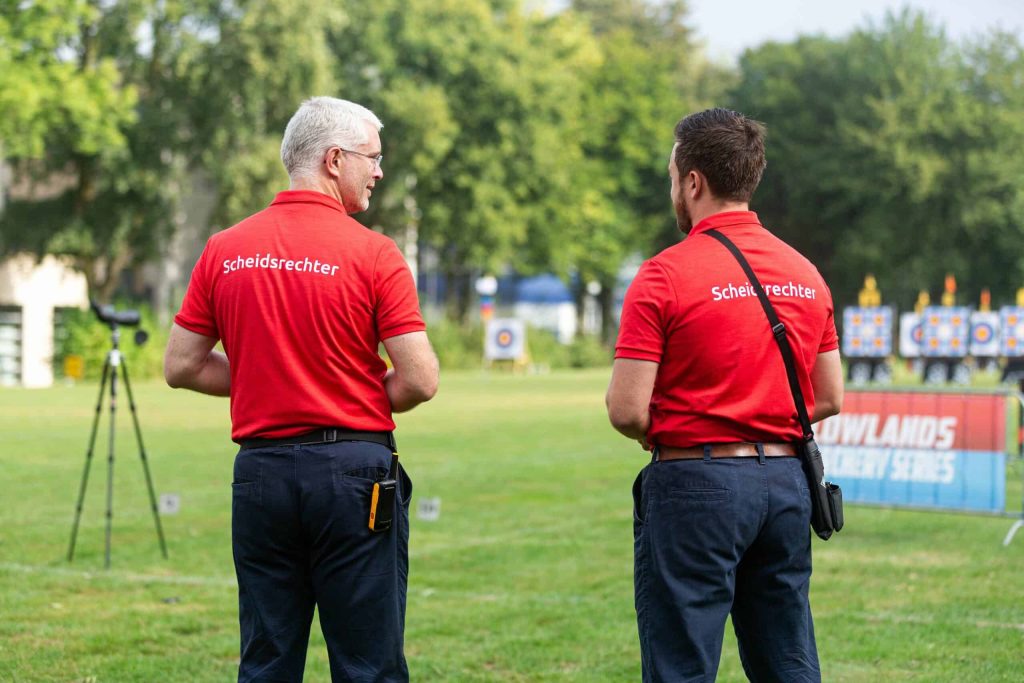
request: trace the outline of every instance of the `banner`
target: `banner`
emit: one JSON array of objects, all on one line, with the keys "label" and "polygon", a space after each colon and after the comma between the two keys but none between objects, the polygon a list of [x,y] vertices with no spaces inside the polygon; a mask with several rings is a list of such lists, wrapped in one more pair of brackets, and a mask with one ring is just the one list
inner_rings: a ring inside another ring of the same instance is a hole
[{"label": "banner", "polygon": [[841,484],[846,501],[992,512],[1004,512],[1005,506],[1007,424],[1007,397],[999,394],[960,394],[944,393],[847,391],[841,414],[826,419],[816,426],[816,436],[823,454],[827,479]]}]

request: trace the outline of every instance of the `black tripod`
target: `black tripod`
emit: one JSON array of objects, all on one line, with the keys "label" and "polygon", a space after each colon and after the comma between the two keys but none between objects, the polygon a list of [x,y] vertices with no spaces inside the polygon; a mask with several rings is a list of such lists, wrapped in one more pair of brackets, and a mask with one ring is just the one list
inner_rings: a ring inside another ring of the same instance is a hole
[{"label": "black tripod", "polygon": [[93,303],[93,309],[102,321],[111,326],[112,346],[106,357],[95,412],[77,504],[68,553],[68,562],[72,561],[94,449],[105,390],[109,377],[110,395],[110,416],[106,508],[105,568],[110,568],[112,518],[114,453],[115,449],[115,424],[118,370],[120,366],[128,397],[150,501],[159,541],[164,559],[168,556],[147,459],[130,384],[127,367],[119,349],[120,334],[119,325],[138,325],[140,315],[134,311],[115,312],[112,307],[100,307]]}]

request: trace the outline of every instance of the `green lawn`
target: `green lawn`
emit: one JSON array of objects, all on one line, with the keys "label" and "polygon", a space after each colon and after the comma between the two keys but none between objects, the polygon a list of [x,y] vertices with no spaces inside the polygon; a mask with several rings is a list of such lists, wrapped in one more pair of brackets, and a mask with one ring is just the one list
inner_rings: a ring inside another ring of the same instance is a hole
[{"label": "green lawn", "polygon": [[[442,498],[438,522],[413,521],[406,653],[414,681],[639,681],[639,656],[632,601],[631,482],[647,456],[608,427],[602,400],[608,371],[530,376],[446,374],[436,401],[399,418],[399,445],[418,497]],[[92,385],[37,390],[0,389],[0,681],[233,681],[237,659],[236,597],[229,536],[231,449],[226,401],[168,389],[154,382],[134,386],[156,491],[181,494],[181,512],[163,519],[171,559],[161,559],[125,399],[120,402],[114,501],[113,569],[102,569],[106,470],[106,426],[102,423],[74,563],[64,560],[97,388]],[[1024,531],[1008,549],[1001,545],[1011,519],[849,506],[845,531],[827,544],[815,541],[814,610],[825,681],[1020,681],[1024,668]],[[315,625],[306,673],[309,681],[330,680],[323,642]],[[724,648],[720,681],[744,681],[731,633]],[[1015,484],[1010,503],[1018,505],[1020,488]]]}]

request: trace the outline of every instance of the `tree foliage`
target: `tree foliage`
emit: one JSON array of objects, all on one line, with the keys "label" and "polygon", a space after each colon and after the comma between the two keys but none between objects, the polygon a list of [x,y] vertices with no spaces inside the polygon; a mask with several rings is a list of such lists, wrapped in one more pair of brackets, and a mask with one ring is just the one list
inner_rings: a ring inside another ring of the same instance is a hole
[{"label": "tree foliage", "polygon": [[334,75],[334,56],[329,44],[347,21],[343,5],[307,0],[219,0],[211,6],[209,32],[216,37],[205,41],[189,65],[187,110],[194,138],[189,150],[193,164],[207,172],[218,199],[212,219],[214,227],[225,228],[269,204],[277,191],[287,188],[288,179],[280,160],[280,144],[287,122],[302,101],[310,96],[336,92],[338,85]]},{"label": "tree foliage", "polygon": [[685,23],[686,5],[679,0],[653,4],[639,0],[575,0],[570,7],[589,27],[598,44],[600,60],[583,76],[583,164],[575,192],[583,196],[582,210],[552,238],[564,240],[560,255],[567,268],[577,271],[581,287],[592,281],[599,283],[605,338],[612,336],[612,305],[618,274],[625,259],[636,252],[645,256],[679,239],[670,202],[667,170],[675,123],[720,91],[719,85],[704,78],[715,70],[700,54]]},{"label": "tree foliage", "polygon": [[578,288],[598,281],[606,322],[610,322],[617,273],[630,255],[646,256],[678,239],[668,196],[667,165],[674,123],[688,112],[726,103],[769,124],[769,169],[753,204],[767,224],[810,256],[832,283],[836,301],[851,301],[866,271],[876,274],[887,298],[909,306],[919,288],[934,289],[952,271],[971,298],[985,285],[1005,297],[1024,281],[1024,108],[1024,53],[1019,36],[996,32],[957,44],[924,16],[906,10],[840,38],[806,37],[749,50],[734,69],[710,63],[688,27],[685,0],[573,0],[554,13],[532,12],[522,0],[385,0],[331,3],[290,0],[0,0],[0,152],[15,171],[15,187],[0,219],[0,252],[60,253],[74,258],[97,295],[108,299],[126,269],[153,259],[183,224],[197,182],[216,200],[208,231],[222,228],[265,206],[288,181],[278,158],[285,123],[303,98],[326,93],[365,103],[384,119],[385,175],[363,220],[403,241],[416,239],[447,280],[451,316],[461,320],[468,310],[472,278],[487,271],[556,272]]},{"label": "tree foliage", "polygon": [[[11,26],[33,27],[37,33],[52,24],[31,57],[65,79],[53,88],[56,108],[42,101],[39,117],[31,108],[18,107],[23,118],[50,120],[66,109],[72,113],[40,128],[36,138],[14,135],[5,147],[20,177],[36,179],[31,188],[11,201],[2,219],[3,250],[61,254],[71,257],[87,277],[93,295],[109,300],[126,269],[156,258],[172,234],[181,227],[196,173],[212,184],[217,200],[212,225],[223,227],[266,204],[287,179],[277,159],[281,133],[296,104],[310,93],[330,90],[333,85],[326,33],[342,19],[340,11],[310,0],[251,2],[220,0],[123,0],[114,2],[15,3],[4,10]],[[60,3],[67,14],[61,22],[51,16]],[[73,90],[68,83],[85,83]],[[85,88],[92,98],[79,95]]]},{"label": "tree foliage", "polygon": [[[6,77],[34,79],[25,88],[37,94],[39,107],[16,106],[14,121],[31,120],[27,135],[16,132],[4,138],[6,153],[20,176],[21,189],[0,221],[3,251],[24,250],[70,256],[84,272],[94,293],[108,299],[126,266],[155,256],[159,238],[173,229],[173,198],[182,164],[173,154],[178,112],[165,101],[177,83],[176,61],[164,34],[181,31],[180,3],[137,2],[7,2],[3,14],[7,26],[20,26],[22,60]],[[144,23],[152,29],[148,41],[140,29]],[[36,34],[44,36],[35,42],[24,37]]]},{"label": "tree foliage", "polygon": [[853,301],[866,273],[875,274],[884,293],[903,307],[911,306],[920,288],[937,293],[946,273],[955,273],[966,302],[987,286],[1007,299],[1024,280],[1019,244],[1024,237],[1024,215],[1021,196],[1024,191],[1024,101],[1020,89],[1024,73],[1024,56],[1019,38],[997,32],[966,46],[957,45],[923,15],[905,11],[839,39],[803,38],[789,44],[768,44],[743,55],[740,81],[732,95],[733,105],[769,124],[769,167],[753,204],[770,226],[809,255],[825,273],[837,301]]},{"label": "tree foliage", "polygon": [[[100,10],[81,0],[39,0],[31,3],[18,0],[0,0],[0,147],[4,156],[29,159],[42,159],[48,150],[59,149],[63,159],[70,153],[93,155],[106,150],[116,151],[126,146],[121,128],[134,119],[135,92],[124,85],[116,63],[89,50],[91,29]],[[75,55],[76,59],[61,58],[62,53]]]},{"label": "tree foliage", "polygon": [[468,301],[470,277],[485,271],[497,271],[513,260],[523,269],[550,267],[550,234],[577,212],[581,199],[573,192],[582,155],[580,135],[580,84],[575,74],[597,58],[591,41],[569,17],[547,17],[522,12],[517,3],[495,3],[484,0],[390,0],[353,6],[350,25],[337,42],[337,61],[345,91],[365,101],[385,120],[385,178],[380,196],[367,218],[394,233],[415,222],[421,242],[435,250],[448,282],[452,314],[462,318]]}]

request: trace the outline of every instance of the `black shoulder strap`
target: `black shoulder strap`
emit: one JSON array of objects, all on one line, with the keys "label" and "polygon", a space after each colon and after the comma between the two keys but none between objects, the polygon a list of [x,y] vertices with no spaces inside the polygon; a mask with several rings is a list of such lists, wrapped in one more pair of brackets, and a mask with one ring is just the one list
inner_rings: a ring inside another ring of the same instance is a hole
[{"label": "black shoulder strap", "polygon": [[711,229],[705,233],[718,241],[729,250],[742,267],[755,291],[771,326],[771,330],[783,358],[791,391],[805,441],[814,438],[804,399],[798,378],[792,349],[787,337],[785,326],[779,319],[763,288],[751,267],[739,249],[734,243],[717,230]]}]

